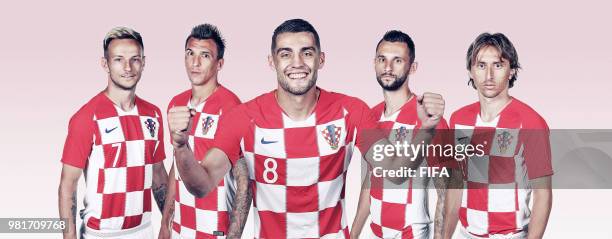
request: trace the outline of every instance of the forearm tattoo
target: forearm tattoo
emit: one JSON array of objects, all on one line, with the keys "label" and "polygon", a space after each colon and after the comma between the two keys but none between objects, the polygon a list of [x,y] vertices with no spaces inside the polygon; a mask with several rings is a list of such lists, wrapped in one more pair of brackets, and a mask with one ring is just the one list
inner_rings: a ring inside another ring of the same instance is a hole
[{"label": "forearm tattoo", "polygon": [[153,188],[153,194],[156,202],[160,211],[163,211],[163,207],[164,208],[167,191],[167,186],[165,183]]}]

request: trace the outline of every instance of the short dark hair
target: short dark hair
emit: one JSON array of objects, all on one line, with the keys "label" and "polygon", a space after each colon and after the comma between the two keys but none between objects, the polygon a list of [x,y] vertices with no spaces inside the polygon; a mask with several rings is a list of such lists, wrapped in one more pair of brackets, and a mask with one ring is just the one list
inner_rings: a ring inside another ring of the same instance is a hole
[{"label": "short dark hair", "polygon": [[223,39],[221,34],[217,27],[211,24],[202,24],[195,26],[192,30],[190,34],[186,39],[185,44],[185,49],[189,41],[192,38],[199,40],[211,39],[215,42],[217,49],[217,59],[223,59],[225,48],[225,40]]},{"label": "short dark hair", "polygon": [[415,57],[415,45],[413,41],[410,36],[405,33],[398,30],[390,30],[392,31],[387,31],[383,37],[378,43],[376,47],[376,51],[378,48],[383,41],[394,42],[402,42],[406,44],[409,50],[409,62],[411,65],[414,61]]},{"label": "short dark hair", "polygon": [[144,52],[144,49],[143,40],[141,36],[138,32],[133,29],[126,27],[115,27],[108,32],[103,40],[103,44],[104,56],[108,58],[108,48],[112,40],[119,39],[131,39],[136,41],[139,45],[142,51]]},{"label": "short dark hair", "polygon": [[[469,72],[472,66],[476,60],[480,51],[481,50],[487,47],[493,47],[498,50],[501,54],[501,58],[508,60],[510,64],[511,69],[515,70],[515,72],[512,76],[509,81],[509,88],[512,88],[517,78],[518,69],[521,69],[520,64],[518,60],[518,56],[517,52],[515,48],[511,42],[504,34],[500,33],[496,33],[492,34],[486,32],[479,35],[473,42],[470,46],[467,52],[466,63],[466,67]],[[468,85],[470,85],[475,89],[477,88],[474,84],[473,79],[469,78]]]},{"label": "short dark hair", "polygon": [[276,46],[276,39],[278,35],[284,33],[288,33],[309,32],[313,34],[315,39],[315,43],[319,51],[321,50],[320,43],[319,35],[315,29],[310,23],[305,20],[301,19],[292,19],[284,22],[275,29],[272,37],[271,50],[273,53]]}]

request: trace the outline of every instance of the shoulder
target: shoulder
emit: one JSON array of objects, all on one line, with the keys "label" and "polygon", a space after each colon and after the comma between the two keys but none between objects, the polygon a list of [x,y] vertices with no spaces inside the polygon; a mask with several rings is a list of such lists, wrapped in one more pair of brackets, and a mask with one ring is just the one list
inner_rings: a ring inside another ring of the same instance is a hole
[{"label": "shoulder", "polygon": [[544,118],[531,107],[525,103],[515,98],[513,101],[511,111],[515,116],[520,118],[521,128],[542,129],[547,129],[548,127],[547,123]]},{"label": "shoulder", "polygon": [[145,100],[140,98],[141,97],[136,97],[136,103],[139,108],[139,113],[140,113],[157,117],[161,117],[161,112],[159,108],[153,104]]},{"label": "shoulder", "polygon": [[479,107],[479,102],[476,102],[471,104],[464,106],[457,110],[452,113],[450,119],[450,124],[452,125],[456,123],[459,123],[469,121],[473,121],[476,116],[477,114],[478,116],[480,105]]},{"label": "shoulder", "polygon": [[174,96],[170,101],[168,105],[168,109],[169,109],[177,105],[186,105],[189,100],[191,97],[191,89],[187,90],[186,90]]},{"label": "shoulder", "polygon": [[241,104],[241,100],[240,99],[235,93],[228,89],[223,86],[219,86],[218,92],[224,103],[228,105],[233,106]]}]

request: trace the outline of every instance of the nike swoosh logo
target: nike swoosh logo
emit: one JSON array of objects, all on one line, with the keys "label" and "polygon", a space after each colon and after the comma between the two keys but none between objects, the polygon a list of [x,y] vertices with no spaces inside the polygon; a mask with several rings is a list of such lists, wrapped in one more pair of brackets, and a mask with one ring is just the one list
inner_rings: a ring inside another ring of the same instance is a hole
[{"label": "nike swoosh logo", "polygon": [[265,141],[264,138],[261,138],[261,144],[269,144],[276,143],[279,141]]},{"label": "nike swoosh logo", "polygon": [[111,132],[116,129],[117,129],[117,126],[111,129],[105,129],[105,133],[107,133],[107,134]]},{"label": "nike swoosh logo", "polygon": [[458,141],[462,141],[468,138],[466,135],[465,137],[463,137],[457,138]]}]

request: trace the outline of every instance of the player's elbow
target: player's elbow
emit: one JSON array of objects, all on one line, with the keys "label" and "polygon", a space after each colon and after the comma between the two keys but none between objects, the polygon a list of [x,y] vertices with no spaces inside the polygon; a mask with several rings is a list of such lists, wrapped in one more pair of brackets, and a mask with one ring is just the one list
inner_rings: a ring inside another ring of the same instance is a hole
[{"label": "player's elbow", "polygon": [[210,189],[204,185],[197,185],[186,183],[185,184],[185,185],[188,191],[193,195],[198,198],[202,198],[206,196],[209,193]]}]

